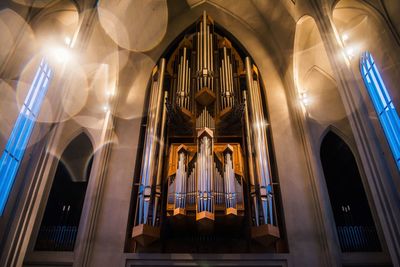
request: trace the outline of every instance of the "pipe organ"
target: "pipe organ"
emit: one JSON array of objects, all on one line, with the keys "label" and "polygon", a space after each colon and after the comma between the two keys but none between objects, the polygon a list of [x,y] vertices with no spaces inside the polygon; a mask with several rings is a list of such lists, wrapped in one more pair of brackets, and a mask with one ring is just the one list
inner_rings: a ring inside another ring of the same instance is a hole
[{"label": "pipe organ", "polygon": [[215,31],[213,20],[204,12],[194,28],[194,32],[187,34],[170,55],[168,60],[163,58],[154,69],[152,74],[142,160],[138,185],[134,225],[132,235],[135,241],[145,247],[163,236],[162,229],[189,229],[197,234],[212,235],[220,228],[241,229],[249,226],[249,239],[258,241],[267,246],[273,244],[280,236],[275,204],[274,184],[276,180],[271,169],[270,159],[268,125],[264,112],[263,99],[258,69],[249,58],[242,55],[232,44],[229,39]]}]

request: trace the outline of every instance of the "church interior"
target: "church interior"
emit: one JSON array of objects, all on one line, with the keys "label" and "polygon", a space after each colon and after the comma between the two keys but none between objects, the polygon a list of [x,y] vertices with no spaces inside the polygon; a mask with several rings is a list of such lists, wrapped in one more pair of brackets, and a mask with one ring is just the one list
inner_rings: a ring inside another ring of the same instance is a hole
[{"label": "church interior", "polygon": [[400,266],[400,16],[400,1],[394,0],[10,0],[3,0],[0,7],[0,266],[309,266],[377,267]]}]

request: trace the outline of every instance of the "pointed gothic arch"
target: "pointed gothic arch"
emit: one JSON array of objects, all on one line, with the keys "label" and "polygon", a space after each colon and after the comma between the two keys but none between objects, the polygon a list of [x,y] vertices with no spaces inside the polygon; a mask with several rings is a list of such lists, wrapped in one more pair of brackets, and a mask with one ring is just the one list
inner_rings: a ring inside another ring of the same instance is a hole
[{"label": "pointed gothic arch", "polygon": [[39,231],[36,241],[35,250],[48,251],[73,251],[78,231],[82,211],[93,160],[93,146],[89,137],[83,131],[73,139],[64,150],[57,166]]},{"label": "pointed gothic arch", "polygon": [[328,131],[323,138],[320,149],[320,157],[330,201],[331,206],[335,221],[340,247],[343,252],[370,251],[381,251],[381,247],[375,225],[367,198],[366,193],[361,180],[361,175],[355,158],[349,146],[336,134],[332,131]]}]

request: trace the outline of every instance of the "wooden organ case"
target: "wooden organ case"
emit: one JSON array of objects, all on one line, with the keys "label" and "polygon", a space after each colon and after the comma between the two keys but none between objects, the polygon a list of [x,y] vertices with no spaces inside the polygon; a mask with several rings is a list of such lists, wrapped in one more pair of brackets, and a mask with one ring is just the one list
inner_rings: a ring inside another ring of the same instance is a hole
[{"label": "wooden organ case", "polygon": [[170,55],[168,60],[162,58],[154,69],[152,74],[141,167],[138,179],[136,208],[132,234],[136,251],[193,252],[234,252],[236,249],[224,249],[223,246],[239,246],[242,250],[252,252],[252,245],[248,243],[257,243],[256,247],[272,248],[280,237],[274,191],[275,180],[271,170],[269,144],[268,124],[265,116],[258,70],[248,57],[241,55],[228,39],[219,33],[215,32],[213,20],[204,12],[191,33],[185,36]]}]

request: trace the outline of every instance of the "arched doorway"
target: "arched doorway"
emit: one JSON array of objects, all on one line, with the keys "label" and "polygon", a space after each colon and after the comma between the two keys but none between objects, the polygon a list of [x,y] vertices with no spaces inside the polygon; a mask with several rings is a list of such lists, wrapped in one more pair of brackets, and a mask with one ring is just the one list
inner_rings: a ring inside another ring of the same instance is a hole
[{"label": "arched doorway", "polygon": [[346,143],[337,135],[330,130],[323,139],[320,150],[320,155],[330,201],[334,217],[341,249],[343,252],[362,251],[380,251],[381,248],[372,216],[357,164],[354,155]]},{"label": "arched doorway", "polygon": [[73,251],[77,234],[89,178],[93,159],[93,147],[88,137],[84,132],[73,139],[64,151],[59,161],[54,179],[52,185],[37,239],[36,241],[35,250],[56,251]]}]

